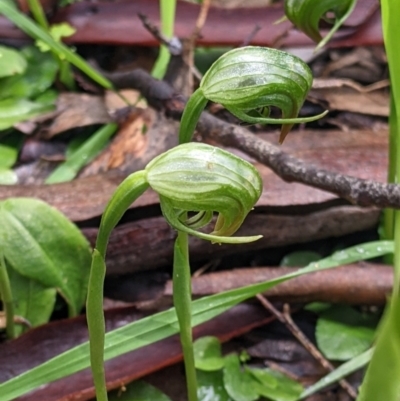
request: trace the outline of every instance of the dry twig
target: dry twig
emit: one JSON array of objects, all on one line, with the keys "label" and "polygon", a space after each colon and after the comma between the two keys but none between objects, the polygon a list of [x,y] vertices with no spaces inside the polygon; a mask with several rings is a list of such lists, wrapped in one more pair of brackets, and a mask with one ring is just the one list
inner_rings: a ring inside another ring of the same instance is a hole
[{"label": "dry twig", "polygon": [[[315,359],[329,372],[333,371],[335,368],[308,339],[296,324],[291,317],[289,304],[284,304],[283,313],[277,310],[263,295],[260,294],[256,296],[260,303],[282,323],[283,323],[292,334]],[[344,390],[355,400],[357,397],[357,392],[346,379],[342,379],[338,382]]]},{"label": "dry twig", "polygon": [[[347,175],[331,172],[317,167],[288,154],[273,144],[259,138],[243,127],[230,124],[204,112],[201,116],[197,127],[197,131],[205,141],[216,142],[222,145],[232,147],[243,151],[261,163],[272,169],[282,179],[289,182],[298,182],[333,193],[355,205],[368,206],[400,208],[400,185],[382,183],[370,180],[361,179]],[[143,70],[136,70],[130,72],[111,74],[104,74],[118,87],[129,87],[140,90],[143,95],[153,107],[164,110],[168,116],[179,119],[185,105],[185,99],[174,91],[166,82],[156,80]]]}]

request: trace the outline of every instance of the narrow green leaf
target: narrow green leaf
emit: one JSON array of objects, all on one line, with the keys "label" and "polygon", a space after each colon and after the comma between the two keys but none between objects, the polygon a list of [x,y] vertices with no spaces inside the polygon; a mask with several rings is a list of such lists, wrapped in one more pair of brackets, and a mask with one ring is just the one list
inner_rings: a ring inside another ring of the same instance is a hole
[{"label": "narrow green leaf", "polygon": [[316,325],[316,338],[318,347],[328,359],[344,361],[352,358],[360,354],[371,347],[373,341],[375,336],[375,329],[377,322],[376,317],[363,315],[352,307],[341,305],[339,306],[333,306],[329,309],[321,313]]},{"label": "narrow green leaf", "polygon": [[222,369],[224,365],[224,360],[221,353],[221,345],[217,337],[207,336],[197,339],[194,343],[194,348],[195,364],[196,368],[201,370],[208,371],[213,371]]},{"label": "narrow green leaf", "polygon": [[37,40],[41,40],[45,43],[58,55],[60,59],[64,59],[68,61],[79,69],[100,85],[107,89],[113,89],[112,83],[95,70],[83,59],[64,45],[56,41],[38,25],[7,2],[3,0],[0,3],[0,13],[10,20],[20,29],[28,35]]},{"label": "narrow green leaf", "polygon": [[98,130],[88,139],[63,163],[58,166],[45,181],[46,184],[51,184],[69,181],[75,178],[76,176],[83,167],[92,161],[107,144],[112,135],[116,132],[118,125],[113,123],[104,126]]},{"label": "narrow green leaf", "polygon": [[90,249],[87,241],[78,228],[56,209],[39,200],[26,198],[11,198],[0,203],[0,241],[3,245],[5,258],[12,268],[22,275],[37,281],[47,288],[57,288],[69,305],[71,314],[77,315],[85,302],[90,263]]},{"label": "narrow green leaf", "polygon": [[27,66],[27,62],[20,52],[11,48],[3,46],[0,46],[0,78],[5,77],[21,74],[24,72]]},{"label": "narrow green leaf", "polygon": [[341,365],[336,369],[325,376],[313,385],[308,387],[300,396],[297,400],[301,400],[306,398],[329,386],[343,378],[360,369],[366,365],[370,360],[372,356],[373,350],[372,348],[357,356],[345,363]]},{"label": "narrow green leaf", "polygon": [[[213,318],[239,303],[257,294],[265,291],[291,278],[298,277],[314,271],[327,269],[345,264],[377,257],[393,252],[394,246],[392,241],[375,241],[340,251],[327,258],[323,259],[293,273],[265,282],[202,298],[192,303],[192,325],[195,326]],[[0,385],[0,394],[2,394],[2,401],[10,401],[44,384],[72,374],[89,367],[89,347],[87,342],[53,358],[46,362]],[[173,308],[143,319],[115,330],[106,334],[105,341],[105,361],[155,342],[179,332],[175,310]],[[111,221],[109,227],[113,226]]]}]

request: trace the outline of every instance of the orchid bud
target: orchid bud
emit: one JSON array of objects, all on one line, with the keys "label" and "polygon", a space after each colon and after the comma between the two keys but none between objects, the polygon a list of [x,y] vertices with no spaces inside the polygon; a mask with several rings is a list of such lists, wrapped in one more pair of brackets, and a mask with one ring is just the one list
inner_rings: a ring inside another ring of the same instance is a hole
[{"label": "orchid bud", "polygon": [[[355,6],[357,0],[285,0],[285,13],[287,17],[297,28],[303,32],[313,40],[318,43],[316,50],[324,46],[332,37],[351,13]],[[333,24],[333,26],[327,35],[323,39],[319,30],[320,20],[322,19]],[[327,13],[331,12],[335,18],[328,18]]]},{"label": "orchid bud", "polygon": [[[159,194],[162,211],[164,216],[170,225],[176,229],[198,237],[220,243],[242,243],[257,240],[260,236],[228,238],[238,230],[245,218],[259,198],[262,192],[262,182],[258,171],[248,162],[226,151],[209,145],[198,143],[187,143],[176,147],[162,154],[149,163],[146,168],[146,179],[151,188]],[[217,212],[218,216],[214,231],[210,234],[206,234],[195,229],[206,225],[212,220],[213,212]],[[187,212],[197,212],[192,218],[187,218]]]},{"label": "orchid bud", "polygon": [[[221,104],[235,116],[248,123],[258,123],[283,124],[281,131],[280,142],[282,142],[294,123],[314,121],[326,114],[304,118],[296,118],[312,85],[312,74],[310,69],[301,59],[282,51],[270,48],[249,46],[232,50],[226,53],[213,64],[204,76],[199,87],[194,93],[187,104],[181,121],[180,138],[181,143],[189,141],[202,111],[208,100]],[[281,110],[283,118],[279,119],[268,117],[270,107],[276,107]]]}]

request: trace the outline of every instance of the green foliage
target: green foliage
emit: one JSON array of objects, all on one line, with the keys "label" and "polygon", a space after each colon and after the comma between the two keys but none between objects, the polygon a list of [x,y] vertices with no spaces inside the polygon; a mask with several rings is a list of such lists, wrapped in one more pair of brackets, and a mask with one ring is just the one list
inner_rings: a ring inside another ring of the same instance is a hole
[{"label": "green foliage", "polygon": [[283,257],[280,263],[280,266],[289,267],[302,267],[308,265],[308,264],[321,259],[321,255],[316,252],[312,251],[298,251],[287,254]]},{"label": "green foliage", "polygon": [[198,387],[198,391],[197,393],[199,401],[233,401],[233,400],[226,391],[223,380],[223,374],[222,370],[213,371],[209,371],[197,370]]},{"label": "green foliage", "polygon": [[247,369],[242,369],[239,358],[237,354],[230,354],[224,358],[223,380],[225,388],[230,397],[236,401],[253,401],[259,399],[259,393],[255,387],[253,378]]},{"label": "green foliage", "polygon": [[[296,27],[307,35],[313,40],[318,43],[317,50],[324,46],[332,37],[353,11],[357,0],[285,0],[285,13],[287,17]],[[333,26],[328,34],[323,39],[319,30],[319,26],[321,19],[325,21],[333,24]],[[329,11],[335,15],[333,19],[328,16]]]},{"label": "green foliage", "polygon": [[360,354],[370,348],[375,336],[375,327],[377,322],[375,317],[362,314],[353,308],[345,305],[338,305],[330,308],[322,312],[317,322],[316,331],[316,339],[319,348],[328,359],[345,361],[352,358]]},{"label": "green foliage", "polygon": [[[304,118],[296,118],[312,84],[312,73],[308,66],[300,59],[283,51],[264,47],[248,46],[228,51],[213,64],[200,82],[200,86],[189,99],[182,116],[180,131],[180,143],[188,142],[192,136],[194,130],[201,113],[209,100],[221,104],[234,115],[241,120],[253,124],[283,124],[281,131],[280,142],[282,142],[294,123],[314,121],[327,113],[316,116]],[[270,105],[279,108],[282,112],[283,119],[268,118]]]},{"label": "green foliage", "polygon": [[109,141],[109,140],[116,131],[118,127],[116,123],[110,123],[99,129],[78,148],[67,156],[67,160],[56,168],[45,181],[47,184],[51,184],[73,180],[82,168],[96,157]]},{"label": "green foliage", "polygon": [[[176,6],[176,0],[159,0],[160,7],[161,27],[161,32],[166,39],[172,39],[174,32],[174,26]],[[160,47],[159,54],[155,64],[152,70],[152,76],[158,79],[162,79],[166,72],[170,58],[170,54],[168,49],[163,43]]]},{"label": "green foliage", "polygon": [[136,381],[126,386],[125,391],[118,390],[111,393],[109,399],[111,401],[172,401],[169,397],[153,386],[143,381]]},{"label": "green foliage", "polygon": [[25,70],[27,66],[26,60],[21,55],[18,51],[4,46],[0,46],[0,78],[22,74]]},{"label": "green foliage", "polygon": [[68,304],[71,316],[78,314],[84,304],[86,296],[90,257],[90,249],[88,243],[76,226],[57,210],[39,200],[26,198],[11,198],[5,201],[0,202],[0,242],[9,275],[15,303],[15,313],[23,316],[34,324],[43,323],[49,319],[57,290]]},{"label": "green foliage", "polygon": [[221,354],[221,345],[219,341],[216,337],[210,336],[205,336],[207,337],[202,337],[195,341],[194,344],[195,368],[205,371],[213,371],[222,369],[224,365],[224,361]]},{"label": "green foliage", "polygon": [[55,79],[58,68],[58,65],[55,59],[49,54],[43,53],[33,46],[29,46],[22,49],[19,53],[26,60],[27,66],[23,73],[10,77],[0,79],[0,99],[13,98],[22,98],[35,99],[51,87]]},{"label": "green foliage", "polygon": [[[292,278],[301,276],[317,270],[322,270],[361,260],[378,257],[394,251],[393,241],[375,241],[346,249],[327,258],[323,259],[293,273],[261,283],[202,298],[192,303],[192,325],[195,326],[209,320],[241,302]],[[9,401],[42,385],[72,374],[89,367],[89,343],[85,342],[12,379],[0,384],[0,392],[2,396],[2,401]],[[172,308],[140,320],[109,332],[105,335],[104,360],[110,359],[150,344],[179,332],[175,310]],[[102,237],[99,241],[102,246],[108,238]],[[118,222],[110,218],[106,225]],[[130,204],[127,196],[126,203]],[[110,213],[106,211],[106,216]]]},{"label": "green foliage", "polygon": [[306,398],[322,389],[331,385],[343,378],[355,372],[365,366],[370,360],[372,356],[373,349],[370,349],[357,356],[345,363],[341,365],[336,369],[325,376],[317,382],[312,385],[305,390],[303,392],[299,398],[301,400]]},{"label": "green foliage", "polygon": [[242,360],[237,354],[231,354],[222,358],[220,345],[218,339],[214,337],[206,337],[196,340],[195,345],[196,367],[209,373],[201,375],[199,391],[200,394],[210,393],[215,394],[220,394],[222,399],[231,399],[235,401],[251,401],[259,399],[262,396],[275,401],[295,401],[299,396],[303,389],[301,385],[278,372],[268,369],[262,369],[249,367],[241,364]]},{"label": "green foliage", "polygon": [[378,400],[393,401],[398,401],[400,396],[400,381],[398,380],[400,373],[400,298],[397,293],[390,301],[386,310],[378,331],[378,335],[374,352],[361,387],[359,396],[356,401],[374,401]]},{"label": "green foliage", "polygon": [[5,185],[10,185],[16,183],[18,179],[16,174],[11,168],[17,160],[19,151],[22,144],[23,138],[22,134],[16,131],[12,130],[0,139],[0,184]]},{"label": "green foliage", "polygon": [[262,369],[248,368],[248,371],[256,378],[259,383],[255,382],[255,387],[260,395],[274,401],[293,401],[297,400],[303,390],[303,386],[299,383],[279,372],[271,369]]},{"label": "green foliage", "polygon": [[47,44],[52,51],[57,54],[60,59],[64,59],[79,69],[104,88],[111,89],[113,88],[111,82],[105,78],[94,69],[84,60],[70,49],[61,43],[54,40],[52,36],[29,18],[16,9],[15,5],[3,0],[0,3],[0,13],[10,20],[21,30],[34,39],[39,40]]}]

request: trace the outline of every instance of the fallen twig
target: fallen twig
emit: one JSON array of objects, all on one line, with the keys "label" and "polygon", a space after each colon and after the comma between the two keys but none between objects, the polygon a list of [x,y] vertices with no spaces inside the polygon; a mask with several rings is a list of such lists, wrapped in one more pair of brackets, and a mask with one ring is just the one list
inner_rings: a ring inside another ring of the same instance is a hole
[{"label": "fallen twig", "polygon": [[[233,147],[245,152],[256,160],[272,169],[277,175],[286,181],[293,182],[298,182],[333,193],[353,204],[361,206],[371,206],[400,208],[400,186],[362,179],[325,170],[303,161],[285,152],[280,148],[266,141],[259,138],[243,127],[227,123],[205,112],[201,116],[196,130],[205,141],[217,142],[222,145]],[[156,80],[143,70],[137,70],[128,72],[105,75],[118,87],[130,87],[140,90],[143,95],[153,107],[164,109],[168,115],[179,119],[185,104],[185,100],[182,96],[175,94],[172,88],[165,82]]]},{"label": "fallen twig", "polygon": [[[288,304],[284,304],[283,313],[279,311],[263,296],[260,294],[256,296],[260,303],[282,323],[283,323],[292,334],[315,359],[329,372],[333,371],[335,368],[321,353],[311,342],[294,322],[290,314],[290,307]],[[342,379],[338,382],[344,390],[355,400],[357,397],[357,392],[346,379]]]}]

